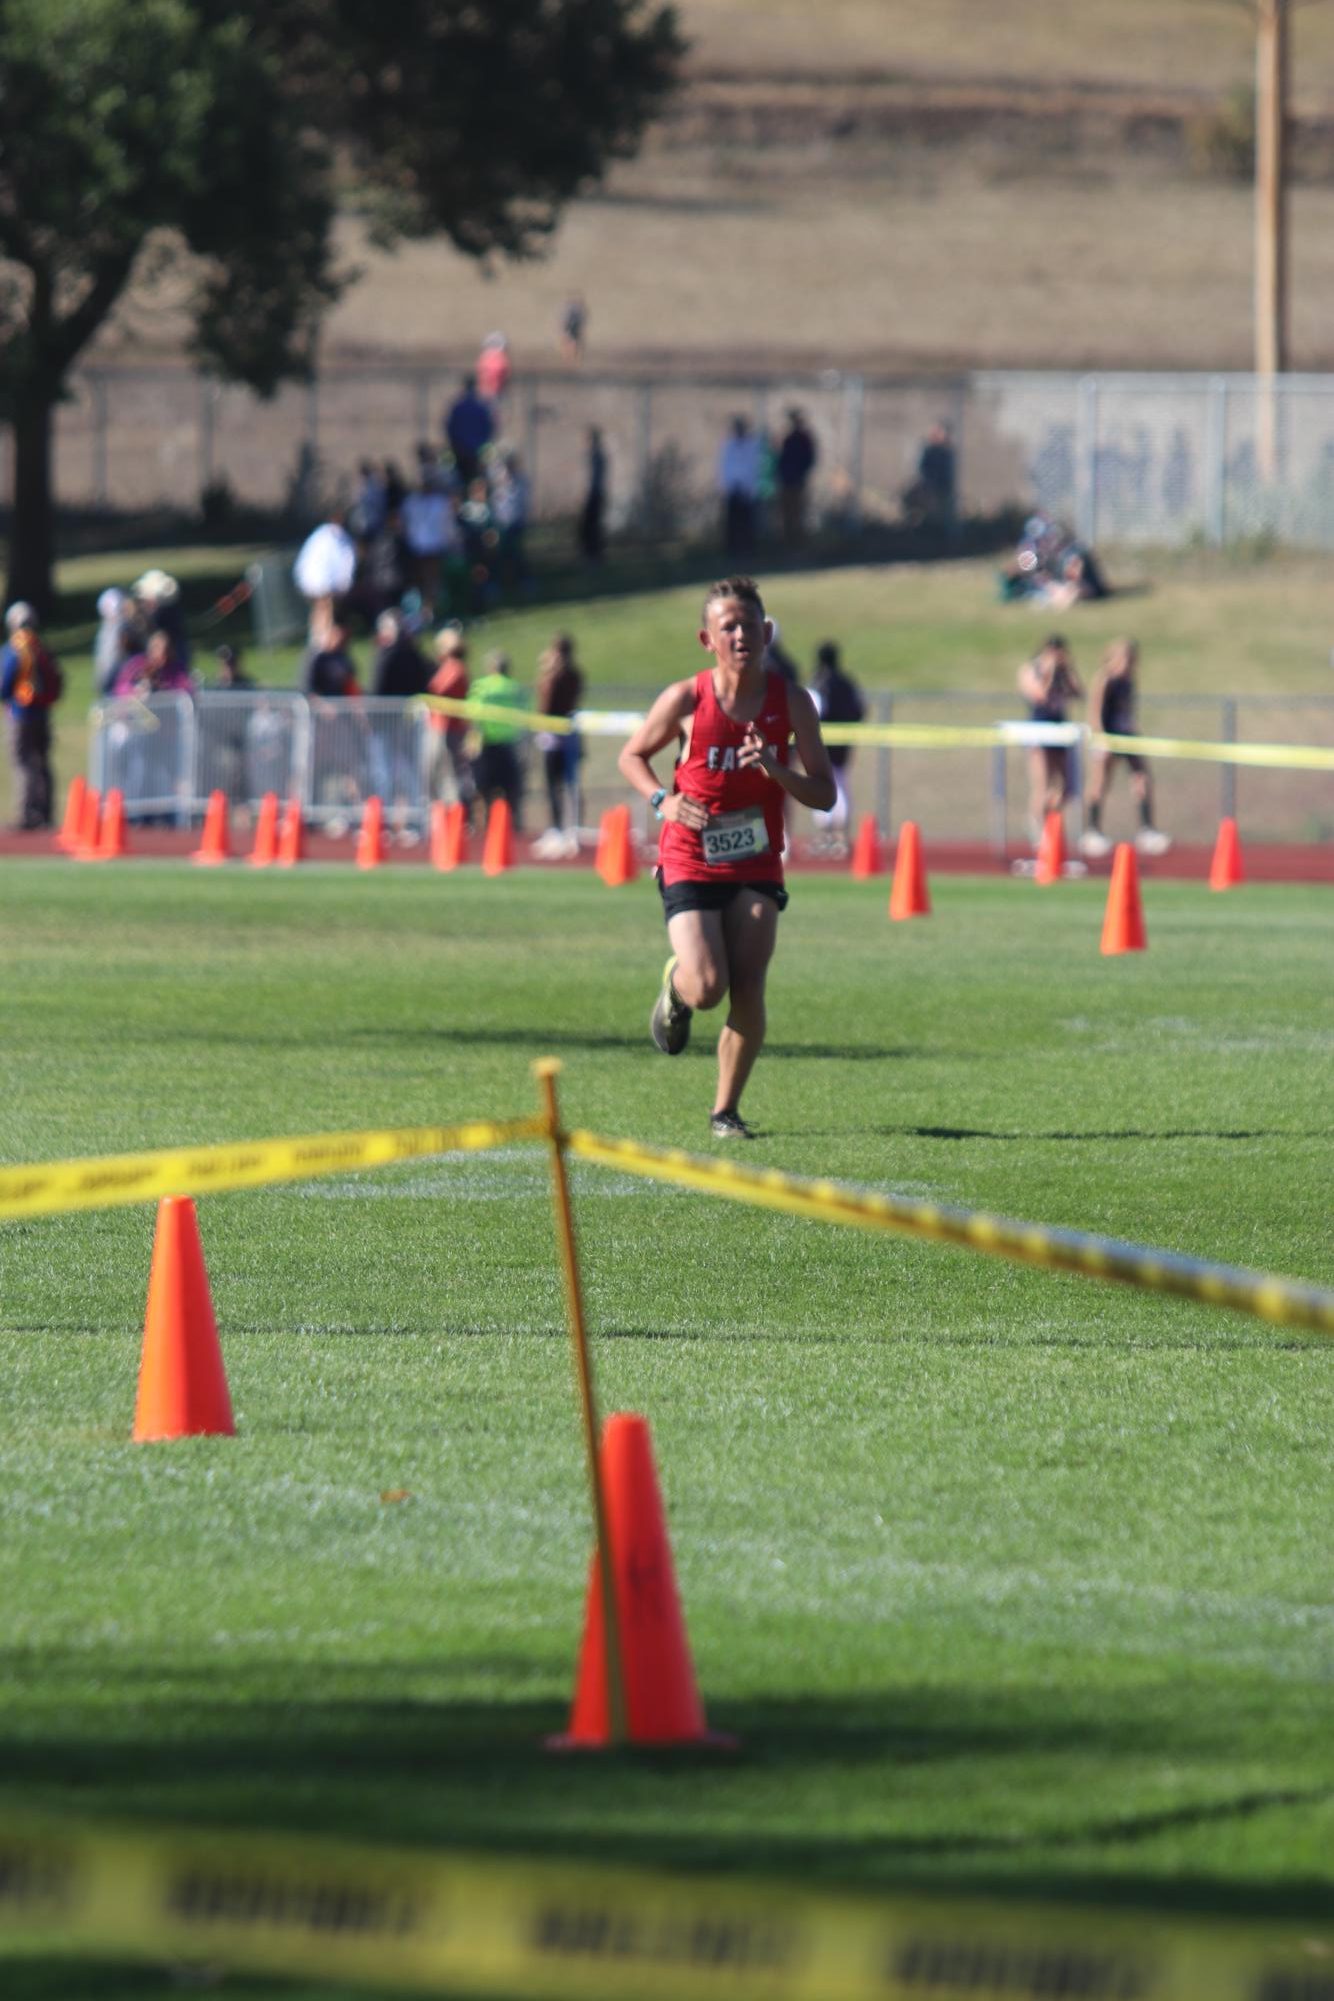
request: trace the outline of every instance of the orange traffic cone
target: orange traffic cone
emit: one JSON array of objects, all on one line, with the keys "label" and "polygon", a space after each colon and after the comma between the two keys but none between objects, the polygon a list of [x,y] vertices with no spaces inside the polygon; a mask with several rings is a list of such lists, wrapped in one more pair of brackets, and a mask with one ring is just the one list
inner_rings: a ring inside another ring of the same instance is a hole
[{"label": "orange traffic cone", "polygon": [[81,774],[76,774],[69,786],[61,830],[57,838],[57,846],[66,853],[76,853],[81,840],[84,806],[87,789],[86,781]]},{"label": "orange traffic cone", "polygon": [[101,861],[123,858],[129,851],[125,815],[123,791],[114,787],[108,794],[100,821],[94,859]]},{"label": "orange traffic cone", "polygon": [[1037,883],[1045,885],[1060,882],[1066,859],[1063,813],[1058,810],[1046,813],[1037,853],[1034,878]]},{"label": "orange traffic cone", "polygon": [[507,800],[498,797],[492,804],[487,817],[482,868],[485,875],[494,876],[513,868],[514,863],[514,848],[511,810]]},{"label": "orange traffic cone", "polygon": [[85,792],[79,838],[74,852],[79,860],[95,860],[99,841],[101,824],[101,797],[97,788],[87,787]]},{"label": "orange traffic cone", "polygon": [[[617,1414],[606,1420],[600,1450],[626,1705],[628,1742],[646,1745],[724,1745],[728,1740],[710,1736],[697,1688],[654,1464],[648,1423],[641,1415]],[[554,1749],[608,1748],[612,1740],[601,1579],[595,1553],[591,1569],[584,1634],[568,1733],[551,1741]]]},{"label": "orange traffic cone", "polygon": [[1227,817],[1221,822],[1212,859],[1208,887],[1214,892],[1242,885],[1245,878],[1238,828],[1235,818]]},{"label": "orange traffic cone", "polygon": [[1142,912],[1136,854],[1131,843],[1119,843],[1115,851],[1101,943],[1101,953],[1108,956],[1147,949],[1147,939]]},{"label": "orange traffic cone", "polygon": [[608,809],[601,817],[594,861],[595,873],[605,882],[607,878],[607,869],[611,846],[613,813],[618,809]]},{"label": "orange traffic cone", "polygon": [[622,803],[604,816],[603,833],[599,840],[597,871],[608,888],[622,886],[635,880],[639,872],[632,839],[630,807]]},{"label": "orange traffic cone", "polygon": [[930,914],[931,908],[923,861],[919,828],[913,821],[906,821],[900,831],[889,910],[891,920],[901,920]]},{"label": "orange traffic cone", "polygon": [[261,867],[271,866],[278,858],[278,801],[276,793],[269,791],[262,796],[256,822],[254,844],[249,860],[250,866]]},{"label": "orange traffic cone", "polygon": [[195,865],[212,866],[224,863],[230,859],[227,797],[222,790],[216,789],[210,794],[199,848],[190,857]]},{"label": "orange traffic cone", "polygon": [[277,859],[279,866],[290,867],[300,863],[304,854],[304,827],[301,803],[298,798],[293,797],[288,800],[282,822]]},{"label": "orange traffic cone", "polygon": [[854,878],[865,879],[880,875],[884,872],[884,857],[875,816],[868,813],[863,816],[859,824],[851,857],[850,872]]},{"label": "orange traffic cone", "polygon": [[235,1428],[193,1202],[185,1197],[165,1197],[158,1206],[133,1436],[136,1443],[204,1434],[233,1435]]},{"label": "orange traffic cone", "polygon": [[[433,866],[444,872],[448,872],[468,862],[468,834],[467,811],[462,801],[456,801],[446,807],[439,803],[433,811],[431,861]],[[442,815],[442,827],[437,848],[435,811]]]},{"label": "orange traffic cone", "polygon": [[360,869],[367,870],[379,867],[384,859],[383,816],[383,801],[378,795],[371,795],[365,803],[355,856],[356,866]]}]

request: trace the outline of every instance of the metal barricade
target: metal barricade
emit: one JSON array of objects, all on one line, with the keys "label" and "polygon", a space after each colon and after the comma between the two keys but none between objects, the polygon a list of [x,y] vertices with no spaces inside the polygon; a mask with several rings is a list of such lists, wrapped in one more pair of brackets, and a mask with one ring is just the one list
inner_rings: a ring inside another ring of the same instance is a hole
[{"label": "metal barricade", "polygon": [[141,699],[136,697],[108,698],[92,710],[90,740],[90,782],[104,794],[118,788],[123,795],[128,819],[188,825],[194,810],[192,775],[195,746],[195,709],[189,694],[173,693]]},{"label": "metal barricade", "polygon": [[284,691],[207,691],[196,697],[195,755],[192,788],[194,808],[198,812],[214,790],[222,790],[231,805],[254,807],[267,791],[285,798],[303,796],[310,759],[310,708],[305,696]]},{"label": "metal barricade", "polygon": [[433,746],[423,705],[397,698],[332,699],[312,696],[308,698],[310,741],[307,782],[304,791],[306,810],[313,824],[333,832],[358,822],[365,800],[376,794],[382,799],[389,828],[419,835],[427,819],[430,756]]}]

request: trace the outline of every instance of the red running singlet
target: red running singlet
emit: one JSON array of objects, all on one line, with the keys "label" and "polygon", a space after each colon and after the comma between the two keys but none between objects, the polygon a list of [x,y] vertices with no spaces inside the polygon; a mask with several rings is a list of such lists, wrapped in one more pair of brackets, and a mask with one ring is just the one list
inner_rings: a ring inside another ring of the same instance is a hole
[{"label": "red running singlet", "polygon": [[[688,751],[675,768],[672,790],[702,801],[712,818],[725,815],[744,816],[735,831],[712,843],[719,858],[708,860],[704,835],[676,822],[665,822],[659,845],[664,883],[711,881],[783,881],[784,791],[759,768],[742,767],[737,760],[750,724],[734,721],[719,707],[711,668],[701,671],[694,680],[695,704]],[[790,723],[787,682],[771,670],[765,676],[764,698],[754,724],[781,764],[789,764]],[[753,825],[758,812],[767,836],[767,845],[757,853],[746,823]],[[734,841],[739,851],[732,855],[717,852]]]}]

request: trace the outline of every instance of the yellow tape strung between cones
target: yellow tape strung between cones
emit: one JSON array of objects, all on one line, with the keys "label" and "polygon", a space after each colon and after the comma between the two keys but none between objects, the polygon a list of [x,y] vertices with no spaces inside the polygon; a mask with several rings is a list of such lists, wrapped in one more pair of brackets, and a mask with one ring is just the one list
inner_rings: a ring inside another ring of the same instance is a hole
[{"label": "yellow tape strung between cones", "polygon": [[[985,725],[825,724],[822,733],[827,744],[932,749],[1019,747],[1029,743],[1086,741],[1089,747],[1122,753],[1282,769],[1334,770],[1334,748],[1276,744],[1249,744],[1141,736],[1123,736],[1088,730],[1079,725],[1036,725],[1019,720]],[[644,718],[629,712],[580,711],[575,718],[500,707],[471,700],[428,696],[420,697],[427,707],[454,718],[476,722],[498,718],[521,727],[564,735],[576,730],[595,735],[628,736]]]},{"label": "yellow tape strung between cones", "polygon": [[476,1121],[450,1126],[420,1126],[191,1147],[0,1168],[0,1219],[52,1214],[154,1200],[166,1195],[201,1195],[299,1181],[455,1151],[482,1150],[547,1136],[543,1120],[532,1117],[505,1122]]},{"label": "yellow tape strung between cones", "polygon": [[540,1997],[539,2001],[722,1996],[727,2001],[900,2001],[925,1995],[1137,2001],[1323,2001],[1331,1990],[1334,1927],[1206,1922],[1153,1915],[898,1896],[868,1897],[814,1893],[785,1885],[677,1878],[601,1867],[443,1856],[258,1835],[21,1823],[0,1829],[0,1949],[220,1965],[386,1988]]},{"label": "yellow tape strung between cones", "polygon": [[617,1170],[812,1219],[943,1242],[1022,1263],[1155,1290],[1241,1311],[1274,1323],[1334,1335],[1334,1293],[1273,1276],[1080,1233],[880,1195],[862,1195],[829,1182],[798,1179],[775,1170],[757,1171],[634,1142],[609,1140],[578,1129],[567,1135],[568,1150],[575,1156]]}]

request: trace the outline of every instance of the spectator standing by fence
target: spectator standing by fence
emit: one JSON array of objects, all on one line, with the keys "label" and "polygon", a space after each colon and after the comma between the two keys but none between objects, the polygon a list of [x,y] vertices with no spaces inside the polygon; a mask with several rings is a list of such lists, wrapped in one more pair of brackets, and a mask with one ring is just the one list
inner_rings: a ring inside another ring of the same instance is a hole
[{"label": "spectator standing by fence", "polygon": [[295,560],[293,574],[298,590],[307,601],[309,613],[309,642],[314,649],[320,647],[334,621],[340,601],[352,590],[357,564],[356,546],[346,527],[343,510],[336,509],[307,538]]},{"label": "spectator standing by fence", "polygon": [[[1117,762],[1125,762],[1140,822],[1135,844],[1140,852],[1150,856],[1165,853],[1172,841],[1154,825],[1152,782],[1148,760],[1136,752],[1096,747],[1091,752],[1087,807],[1088,826],[1081,839],[1081,852],[1092,858],[1106,857],[1112,845],[1102,828],[1102,812],[1112,774]],[[1121,639],[1108,648],[1089,697],[1089,721],[1093,731],[1127,739],[1138,735],[1138,643],[1133,639]]]},{"label": "spectator standing by fence", "polygon": [[476,726],[481,745],[473,768],[477,792],[487,807],[500,797],[508,802],[516,831],[521,828],[523,779],[519,748],[525,729],[507,713],[527,707],[524,692],[513,681],[508,655],[497,651],[487,655],[487,672],[472,685],[471,697],[494,712],[479,719]]},{"label": "spectator standing by fence", "polygon": [[805,538],[806,526],[807,488],[818,457],[816,442],[802,411],[794,407],[788,411],[788,427],[779,449],[777,466],[782,534],[787,546],[796,546]]},{"label": "spectator standing by fence", "polygon": [[590,425],[587,436],[587,481],[585,497],[579,520],[579,547],[585,561],[593,565],[601,564],[605,554],[605,534],[604,519],[606,500],[608,462],[602,433],[599,427]]},{"label": "spectator standing by fence", "polygon": [[[819,647],[810,691],[822,725],[857,724],[865,717],[865,702],[855,681],[843,668],[838,644],[828,640]],[[853,755],[852,745],[833,743],[827,746],[837,794],[834,805],[826,812],[816,812],[813,817],[821,831],[819,839],[826,852],[836,855],[846,854],[850,807],[849,771]]]},{"label": "spectator standing by fence", "polygon": [[97,599],[99,624],[94,643],[93,670],[95,692],[110,696],[120,671],[128,658],[142,649],[134,601],[126,592],[114,587],[107,587]]},{"label": "spectator standing by fence", "polygon": [[[540,732],[536,741],[542,755],[550,814],[550,829],[534,846],[534,855],[544,860],[576,856],[579,846],[579,769],[583,754],[582,737],[574,728],[567,734]],[[583,700],[584,676],[576,661],[572,638],[559,633],[541,658],[534,702],[540,714],[572,720]]]},{"label": "spectator standing by fence", "polygon": [[718,465],[718,486],[723,505],[723,540],[728,557],[744,557],[753,551],[756,531],[756,513],[762,469],[762,440],[752,429],[746,416],[738,415],[732,419],[729,432],[720,450]]},{"label": "spectator standing by fence", "polygon": [[464,379],[461,391],[446,413],[444,429],[446,438],[456,463],[459,477],[465,484],[475,478],[480,470],[482,454],[494,435],[494,420],[489,406],[477,393],[476,378],[470,375]]},{"label": "spectator standing by fence", "polygon": [[6,615],[7,642],[0,654],[0,698],[7,710],[10,752],[14,778],[15,812],[14,831],[42,831],[53,823],[53,785],[50,761],[52,740],[51,711],[63,692],[63,679],[58,663],[42,641],[34,607],[21,601],[10,606]]},{"label": "spectator standing by fence", "polygon": [[[1028,703],[1032,722],[1063,725],[1068,719],[1068,703],[1083,700],[1086,694],[1064,637],[1054,633],[1046,639],[1036,655],[1019,670],[1018,689]],[[1029,752],[1030,782],[1030,834],[1035,843],[1039,840],[1046,813],[1063,812],[1070,785],[1071,748],[1063,744],[1031,745]]]},{"label": "spectator standing by fence", "polygon": [[434,468],[422,465],[420,483],[406,497],[403,508],[403,532],[412,560],[416,586],[421,596],[423,613],[428,621],[432,619],[441,594],[443,568],[452,550],[457,547],[459,536],[451,498],[438,483]]},{"label": "spectator standing by fence", "polygon": [[[429,717],[429,736],[427,787],[429,797],[462,803],[471,822],[476,791],[471,762],[467,753],[468,722],[432,710]],[[469,695],[468,648],[462,633],[457,627],[446,627],[437,637],[437,666],[428,683],[429,694],[463,702]]]},{"label": "spectator standing by fence", "polygon": [[486,337],[476,367],[476,382],[480,397],[493,407],[498,405],[508,388],[512,372],[512,365],[507,338],[502,332],[493,332]]}]

